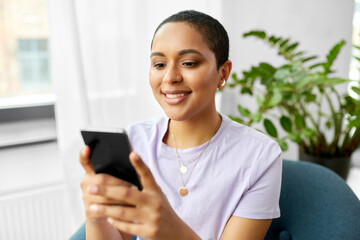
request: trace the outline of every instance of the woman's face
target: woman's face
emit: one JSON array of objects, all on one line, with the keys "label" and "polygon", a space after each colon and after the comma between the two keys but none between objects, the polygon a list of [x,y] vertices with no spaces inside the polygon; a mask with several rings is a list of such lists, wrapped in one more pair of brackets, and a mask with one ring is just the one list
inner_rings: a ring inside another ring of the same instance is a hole
[{"label": "woman's face", "polygon": [[155,97],[169,118],[175,120],[179,121],[198,117],[215,110],[215,93],[218,85],[222,77],[221,71],[217,71],[216,59],[214,54],[208,47],[201,34],[188,24],[184,22],[177,22],[175,23],[166,23],[160,28],[154,37],[151,52],[151,64],[149,76],[150,84]]}]

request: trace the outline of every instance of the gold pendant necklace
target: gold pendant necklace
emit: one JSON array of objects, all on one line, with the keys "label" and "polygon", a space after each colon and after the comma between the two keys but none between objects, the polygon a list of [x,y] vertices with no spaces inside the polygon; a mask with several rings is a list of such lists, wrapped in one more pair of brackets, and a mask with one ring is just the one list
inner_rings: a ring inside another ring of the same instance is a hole
[{"label": "gold pendant necklace", "polygon": [[[199,159],[208,146],[211,140],[214,136],[220,127],[222,121],[222,117],[219,113],[220,118],[216,127],[211,137],[207,142],[200,152],[197,157],[196,157],[192,160],[186,163],[184,162],[183,161],[178,152],[176,141],[175,137],[173,133],[171,134],[175,145],[176,155],[182,182],[182,187],[180,187],[178,191],[179,195],[183,197],[187,196],[189,192],[186,186],[194,170],[195,169]],[[195,161],[195,164],[190,173],[186,181],[184,179],[183,175],[187,173],[188,169],[188,166]]]}]

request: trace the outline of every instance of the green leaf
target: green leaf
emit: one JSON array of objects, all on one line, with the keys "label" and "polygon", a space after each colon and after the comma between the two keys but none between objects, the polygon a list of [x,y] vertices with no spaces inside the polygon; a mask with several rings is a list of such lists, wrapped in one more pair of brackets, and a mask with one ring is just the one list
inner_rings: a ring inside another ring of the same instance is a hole
[{"label": "green leaf", "polygon": [[243,123],[244,122],[241,118],[230,115],[229,114],[229,118],[234,121],[239,123]]},{"label": "green leaf", "polygon": [[249,72],[245,71],[241,72],[243,73],[244,78],[251,78],[252,76],[253,75]]},{"label": "green leaf", "polygon": [[263,31],[249,31],[251,32],[247,32],[243,34],[244,39],[245,38],[251,36],[253,36],[261,39],[265,39],[266,37],[266,33]]},{"label": "green leaf", "polygon": [[306,62],[317,58],[317,56],[313,56],[309,57],[301,59],[301,62],[305,63]]},{"label": "green leaf", "polygon": [[292,124],[291,119],[285,116],[282,116],[280,119],[280,123],[282,127],[286,132],[290,133],[292,130]]},{"label": "green leaf", "polygon": [[351,88],[356,94],[360,95],[360,88],[358,87],[353,87]]},{"label": "green leaf", "polygon": [[348,113],[351,115],[355,115],[356,113],[356,106],[360,106],[360,102],[358,102],[353,98],[350,96],[346,96],[344,97],[345,103],[344,102],[343,107],[346,111]]},{"label": "green leaf", "polygon": [[290,70],[286,68],[284,69],[285,68],[281,68],[277,70],[274,75],[275,79],[284,81],[284,79],[288,78],[290,75]]},{"label": "green leaf", "polygon": [[276,70],[276,68],[275,68],[271,65],[270,64],[265,62],[261,62],[259,65],[259,67],[262,71],[264,73],[268,75],[272,75]]},{"label": "green leaf", "polygon": [[345,41],[343,40],[341,41],[333,46],[333,47],[329,52],[326,57],[327,61],[327,62],[323,64],[324,72],[326,74],[331,72],[331,67],[334,61],[338,55],[341,49],[345,44]]},{"label": "green leaf", "polygon": [[242,95],[243,94],[247,94],[252,95],[252,90],[250,88],[244,87],[240,89],[242,90],[240,91]]},{"label": "green leaf", "polygon": [[287,142],[283,139],[279,139],[278,142],[279,145],[282,151],[287,151],[288,150],[288,146]]},{"label": "green leaf", "polygon": [[261,109],[265,106],[265,102],[263,101],[259,95],[257,97],[256,95],[256,100],[259,107]]},{"label": "green leaf", "polygon": [[271,136],[275,138],[279,137],[278,136],[277,130],[276,129],[274,125],[271,121],[272,120],[266,119],[264,119],[264,126],[267,133]]},{"label": "green leaf", "polygon": [[316,135],[316,132],[312,129],[308,128],[304,128],[302,131],[302,133],[306,138],[311,139]]},{"label": "green leaf", "polygon": [[237,74],[236,73],[232,73],[231,77],[232,77],[233,80],[238,81],[239,81],[237,77]]},{"label": "green leaf", "polygon": [[333,125],[332,122],[333,121],[328,120],[325,124],[325,126],[329,129],[331,129],[332,125]]},{"label": "green leaf", "polygon": [[306,103],[312,102],[316,102],[315,101],[317,97],[317,95],[309,93],[309,94],[306,95],[305,100]]},{"label": "green leaf", "polygon": [[353,45],[353,47],[360,50],[360,46],[358,45]]},{"label": "green leaf", "polygon": [[308,68],[310,69],[314,69],[315,68],[323,65],[323,63],[319,63],[312,65]]},{"label": "green leaf", "polygon": [[279,37],[274,36],[270,36],[268,40],[268,41],[274,45],[280,40],[282,39]]},{"label": "green leaf", "polygon": [[299,114],[296,114],[295,112],[295,125],[298,130],[300,130],[304,128],[305,124],[303,117]]},{"label": "green leaf", "polygon": [[349,79],[335,78],[324,78],[320,80],[320,83],[322,83],[326,85],[331,86],[339,84],[348,82],[350,81]]},{"label": "green leaf", "polygon": [[348,126],[349,128],[356,127],[354,128],[359,128],[360,126],[360,118],[358,115],[357,117],[350,120]]},{"label": "green leaf", "polygon": [[300,81],[310,75],[309,74],[309,73],[305,71],[301,70],[296,70],[295,72],[291,73],[291,77],[293,78],[295,84],[296,83]]},{"label": "green leaf", "polygon": [[289,136],[290,140],[296,143],[300,143],[302,139],[301,140],[301,136],[299,132],[295,131],[294,131],[290,133]]},{"label": "green leaf", "polygon": [[284,40],[280,43],[279,47],[282,48],[283,47],[288,43],[290,39],[289,38]]},{"label": "green leaf", "polygon": [[299,44],[300,43],[296,42],[292,44],[285,49],[286,52],[290,52],[294,50]]},{"label": "green leaf", "polygon": [[245,117],[250,117],[250,111],[248,109],[244,108],[240,105],[236,106],[238,107],[238,110],[241,115]]},{"label": "green leaf", "polygon": [[271,98],[269,102],[269,106],[272,107],[276,106],[277,105],[282,101],[283,97],[282,93],[280,89],[276,88],[273,92],[273,96]]},{"label": "green leaf", "polygon": [[304,51],[300,51],[296,53],[295,52],[294,57],[298,57],[303,55],[306,53]]},{"label": "green leaf", "polygon": [[360,57],[358,57],[354,56],[354,58],[358,61],[360,61]]},{"label": "green leaf", "polygon": [[262,114],[260,112],[256,112],[255,115],[254,113],[252,117],[255,122],[260,122],[262,118]]},{"label": "green leaf", "polygon": [[309,75],[305,77],[299,81],[297,83],[295,87],[297,88],[295,89],[300,89],[310,84],[310,83],[314,83],[318,81],[319,76],[315,75]]}]

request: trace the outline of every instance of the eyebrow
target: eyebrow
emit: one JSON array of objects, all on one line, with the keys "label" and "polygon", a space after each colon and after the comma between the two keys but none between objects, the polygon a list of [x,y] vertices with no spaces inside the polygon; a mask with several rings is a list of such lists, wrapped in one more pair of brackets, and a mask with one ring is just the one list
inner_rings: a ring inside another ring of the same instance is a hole
[{"label": "eyebrow", "polygon": [[198,51],[194,49],[187,49],[179,51],[180,52],[177,54],[182,55],[189,53],[193,53],[203,56],[203,54]]},{"label": "eyebrow", "polygon": [[150,57],[157,56],[166,56],[161,52],[155,52],[151,53]]},{"label": "eyebrow", "polygon": [[[202,56],[204,55],[198,51],[194,49],[185,49],[180,51],[179,50],[178,55],[182,55],[190,53],[194,53]],[[165,56],[165,54],[161,52],[154,52],[152,53],[151,53],[150,57],[157,56]]]}]

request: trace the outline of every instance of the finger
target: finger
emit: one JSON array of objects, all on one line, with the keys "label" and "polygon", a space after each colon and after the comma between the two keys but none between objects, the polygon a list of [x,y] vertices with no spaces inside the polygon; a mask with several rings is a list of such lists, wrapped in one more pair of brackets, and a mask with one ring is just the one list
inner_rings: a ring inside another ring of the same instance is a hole
[{"label": "finger", "polygon": [[135,222],[139,223],[139,220],[144,218],[144,214],[143,211],[139,210],[138,208],[126,206],[107,205],[99,204],[91,204],[89,208],[92,213],[97,217],[108,217],[115,218],[119,220],[128,222],[132,222],[137,221]]},{"label": "finger", "polygon": [[87,173],[95,173],[95,172],[91,164],[90,159],[90,153],[91,151],[89,146],[85,146],[80,153],[80,162],[83,167]]},{"label": "finger", "polygon": [[99,195],[95,195],[85,194],[87,195],[83,195],[84,204],[85,202],[87,205],[96,204],[110,204],[117,205],[121,204],[118,200],[110,199],[104,197]]},{"label": "finger", "polygon": [[119,220],[114,218],[108,217],[107,220],[110,224],[122,232],[137,236],[138,236],[140,232],[142,236],[145,235],[145,230],[142,224],[135,223],[131,223]]},{"label": "finger", "polygon": [[131,186],[133,185],[128,182],[123,180],[108,174],[103,173],[99,173],[90,177],[92,177],[91,183],[93,183],[99,185],[108,185],[125,186]]},{"label": "finger", "polygon": [[83,193],[83,200],[86,202],[109,203],[115,204],[119,204],[124,203],[114,199],[110,199],[103,195],[107,186],[120,186],[129,187],[129,189],[132,185],[127,182],[114,177],[107,174],[85,174],[85,175],[80,185]]},{"label": "finger", "polygon": [[144,202],[143,197],[140,191],[134,186],[128,187],[130,186],[99,186],[98,194],[108,199],[112,199],[120,203],[125,204],[123,203],[130,205],[138,205]]},{"label": "finger", "polygon": [[137,154],[135,152],[131,152],[129,156],[129,158],[137,173],[140,178],[140,181],[143,188],[156,189],[158,189],[159,188],[150,170]]}]

